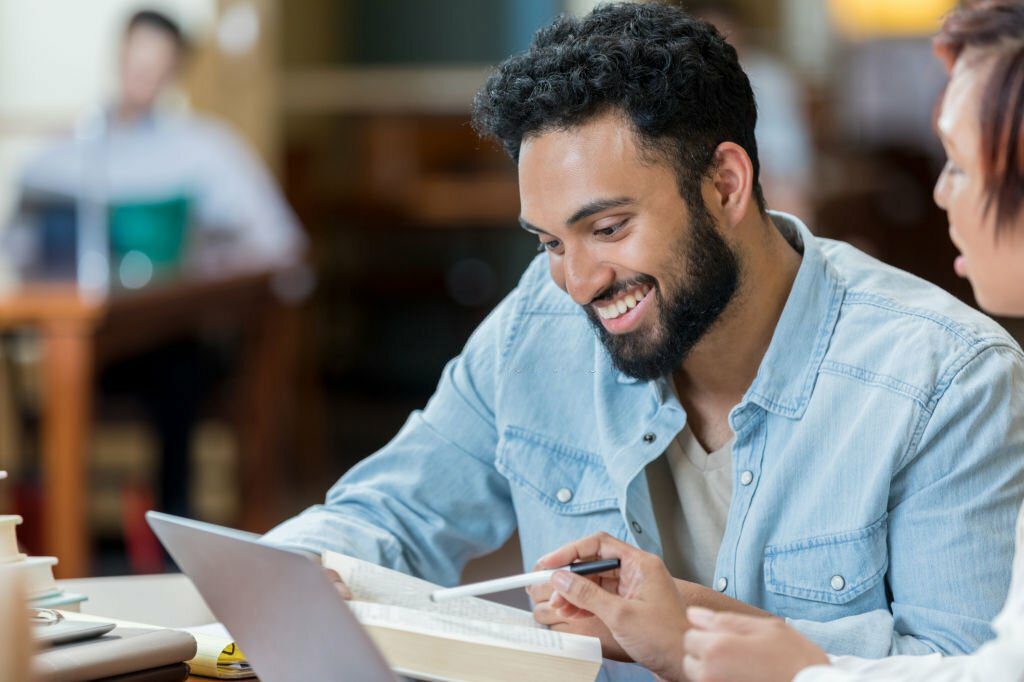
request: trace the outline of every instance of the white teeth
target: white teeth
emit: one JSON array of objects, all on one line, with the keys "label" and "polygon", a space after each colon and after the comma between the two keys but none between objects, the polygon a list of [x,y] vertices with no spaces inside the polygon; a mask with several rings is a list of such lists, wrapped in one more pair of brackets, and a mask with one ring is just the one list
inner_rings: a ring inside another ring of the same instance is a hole
[{"label": "white teeth", "polygon": [[618,317],[639,304],[642,300],[650,291],[651,287],[645,285],[631,291],[625,296],[617,301],[606,306],[596,308],[598,313],[601,318],[610,320]]}]

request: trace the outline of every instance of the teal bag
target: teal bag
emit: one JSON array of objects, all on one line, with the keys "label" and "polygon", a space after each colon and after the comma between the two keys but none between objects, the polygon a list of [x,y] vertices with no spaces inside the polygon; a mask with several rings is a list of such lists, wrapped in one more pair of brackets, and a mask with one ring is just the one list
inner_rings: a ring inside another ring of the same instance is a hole
[{"label": "teal bag", "polygon": [[186,197],[180,196],[165,200],[112,204],[109,209],[110,248],[113,262],[119,263],[126,254],[133,251],[141,253],[150,261],[155,269],[173,269],[181,264],[190,218],[190,200]]}]

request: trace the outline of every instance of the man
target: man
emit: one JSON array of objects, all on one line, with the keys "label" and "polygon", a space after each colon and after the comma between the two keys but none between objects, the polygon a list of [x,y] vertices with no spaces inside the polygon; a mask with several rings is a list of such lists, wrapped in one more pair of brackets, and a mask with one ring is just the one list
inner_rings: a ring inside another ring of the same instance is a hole
[{"label": "man", "polygon": [[[966,652],[991,636],[987,625],[1008,586],[1012,520],[1023,490],[1024,396],[1007,380],[1024,362],[1020,349],[996,324],[919,279],[880,264],[846,245],[816,239],[794,216],[766,212],[758,185],[754,99],[734,51],[711,26],[667,5],[625,4],[600,7],[583,19],[561,18],[538,33],[529,51],[503,62],[475,99],[476,128],[500,141],[518,164],[523,228],[537,235],[544,252],[451,363],[424,411],[414,413],[395,439],[340,480],[320,505],[270,531],[267,541],[315,552],[329,547],[452,585],[466,560],[497,548],[518,526],[526,566],[560,544],[600,530],[667,558],[684,604],[781,616],[832,653]],[[602,635],[607,656],[619,653],[594,618],[563,624],[539,588],[532,593],[539,622]]]},{"label": "man", "polygon": [[74,139],[65,139],[43,150],[23,170],[21,182],[25,193],[77,197],[81,192],[100,191],[111,204],[165,200],[184,197],[194,211],[193,249],[186,257],[194,265],[215,271],[225,267],[252,269],[295,264],[305,248],[305,236],[275,181],[260,160],[230,128],[213,119],[170,111],[164,101],[178,78],[187,54],[187,45],[181,30],[168,16],[151,10],[140,10],[128,20],[123,36],[118,67],[117,96],[98,121],[83,121],[83,126],[100,130],[95,148]]}]

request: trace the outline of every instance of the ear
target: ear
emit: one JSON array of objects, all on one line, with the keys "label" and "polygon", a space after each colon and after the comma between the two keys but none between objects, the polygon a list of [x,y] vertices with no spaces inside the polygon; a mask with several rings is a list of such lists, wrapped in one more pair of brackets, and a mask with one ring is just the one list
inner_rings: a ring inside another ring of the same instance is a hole
[{"label": "ear", "polygon": [[717,148],[714,155],[714,168],[711,178],[714,190],[713,195],[714,205],[720,217],[730,226],[738,224],[745,216],[753,200],[754,179],[752,162],[744,149],[734,142],[723,142]]}]

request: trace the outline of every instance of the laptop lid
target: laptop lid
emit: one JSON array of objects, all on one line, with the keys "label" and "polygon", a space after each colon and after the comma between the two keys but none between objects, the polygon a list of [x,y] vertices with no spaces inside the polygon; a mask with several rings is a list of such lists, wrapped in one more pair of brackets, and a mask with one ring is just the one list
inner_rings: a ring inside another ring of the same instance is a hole
[{"label": "laptop lid", "polygon": [[261,544],[239,531],[149,510],[146,515],[148,523],[180,568],[190,577],[214,614],[227,628],[263,682],[292,682],[298,679],[320,680],[347,679],[369,682],[393,682],[397,679],[322,569],[303,555]]}]

